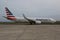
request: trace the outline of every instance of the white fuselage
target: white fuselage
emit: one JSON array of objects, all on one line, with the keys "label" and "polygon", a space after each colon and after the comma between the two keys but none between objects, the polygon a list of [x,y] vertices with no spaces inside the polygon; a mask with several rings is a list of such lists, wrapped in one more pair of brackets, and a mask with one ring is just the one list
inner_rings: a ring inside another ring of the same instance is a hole
[{"label": "white fuselage", "polygon": [[[40,22],[38,21],[44,22],[48,22],[46,23],[50,22],[48,23],[53,23],[57,21],[51,18],[28,18],[35,21],[36,21]],[[22,17],[20,18],[18,17],[14,17],[17,19],[14,21],[21,22],[30,22]]]},{"label": "white fuselage", "polygon": [[[28,22],[26,19],[23,18],[23,17],[15,17],[17,19],[15,20],[16,22]],[[14,20],[13,20],[14,21]]]}]

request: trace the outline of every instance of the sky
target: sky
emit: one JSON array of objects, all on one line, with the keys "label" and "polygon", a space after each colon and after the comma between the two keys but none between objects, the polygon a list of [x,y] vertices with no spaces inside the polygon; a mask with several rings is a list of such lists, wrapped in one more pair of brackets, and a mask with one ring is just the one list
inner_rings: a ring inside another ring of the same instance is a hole
[{"label": "sky", "polygon": [[9,21],[1,16],[6,16],[5,9],[3,8],[8,7],[11,12],[12,12],[14,16],[23,17],[22,14],[24,14],[28,17],[39,18],[52,18],[56,20],[60,20],[60,0],[0,0],[0,21]]}]

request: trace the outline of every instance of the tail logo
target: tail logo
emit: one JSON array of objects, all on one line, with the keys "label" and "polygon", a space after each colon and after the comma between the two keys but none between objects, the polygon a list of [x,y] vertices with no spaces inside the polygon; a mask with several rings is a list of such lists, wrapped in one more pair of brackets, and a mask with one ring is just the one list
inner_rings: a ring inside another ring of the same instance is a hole
[{"label": "tail logo", "polygon": [[13,17],[13,15],[7,7],[5,7],[6,15],[7,15],[7,19],[11,20],[15,20],[16,19],[14,15]]}]

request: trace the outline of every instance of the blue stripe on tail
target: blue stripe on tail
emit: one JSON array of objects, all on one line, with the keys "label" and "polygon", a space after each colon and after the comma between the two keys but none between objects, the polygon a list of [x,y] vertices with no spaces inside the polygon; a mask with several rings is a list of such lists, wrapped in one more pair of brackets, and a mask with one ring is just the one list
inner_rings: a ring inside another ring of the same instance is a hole
[{"label": "blue stripe on tail", "polygon": [[8,14],[9,15],[13,15],[7,7],[5,7],[7,15]]}]

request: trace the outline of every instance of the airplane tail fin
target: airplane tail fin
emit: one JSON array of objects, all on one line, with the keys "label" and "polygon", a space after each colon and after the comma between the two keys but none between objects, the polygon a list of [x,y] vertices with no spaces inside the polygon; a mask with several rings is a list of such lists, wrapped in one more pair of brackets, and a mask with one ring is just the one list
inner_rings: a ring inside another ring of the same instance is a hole
[{"label": "airplane tail fin", "polygon": [[6,7],[5,8],[5,9],[7,17],[12,17],[16,17],[14,16],[13,15],[10,10]]}]

